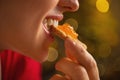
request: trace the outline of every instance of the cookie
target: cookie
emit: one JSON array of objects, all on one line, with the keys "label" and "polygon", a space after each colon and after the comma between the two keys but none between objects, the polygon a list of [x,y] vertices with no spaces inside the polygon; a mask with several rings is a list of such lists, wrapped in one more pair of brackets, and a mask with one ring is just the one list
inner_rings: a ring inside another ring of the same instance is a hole
[{"label": "cookie", "polygon": [[77,39],[78,38],[78,34],[74,31],[73,26],[72,28],[69,24],[65,23],[65,24],[57,26],[58,27],[50,26],[50,30],[52,33],[52,34],[56,35],[62,39],[64,39],[64,40],[68,37],[72,38],[73,39]]}]

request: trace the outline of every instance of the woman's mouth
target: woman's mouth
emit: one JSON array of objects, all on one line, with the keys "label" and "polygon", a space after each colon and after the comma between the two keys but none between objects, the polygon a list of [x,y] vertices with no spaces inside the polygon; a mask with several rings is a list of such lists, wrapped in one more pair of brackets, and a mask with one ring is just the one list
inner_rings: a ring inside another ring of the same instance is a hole
[{"label": "woman's mouth", "polygon": [[46,16],[46,17],[43,21],[43,27],[48,36],[52,37],[50,38],[54,38],[54,37],[51,33],[51,29],[50,31],[51,26],[58,27],[59,23],[59,20],[60,22],[63,18],[63,14],[54,14],[56,15],[52,15]]},{"label": "woman's mouth", "polygon": [[51,26],[57,27],[59,23],[59,21],[58,20],[49,18],[50,19],[44,19],[43,23],[45,32],[50,35],[51,35],[50,29],[50,25]]}]

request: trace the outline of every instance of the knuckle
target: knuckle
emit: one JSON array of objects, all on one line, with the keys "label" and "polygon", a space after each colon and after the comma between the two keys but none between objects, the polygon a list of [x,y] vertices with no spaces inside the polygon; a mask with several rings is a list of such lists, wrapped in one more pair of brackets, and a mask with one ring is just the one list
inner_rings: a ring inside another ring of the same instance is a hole
[{"label": "knuckle", "polygon": [[85,68],[79,65],[77,66],[75,66],[73,70],[74,71],[79,74],[82,74],[86,72]]},{"label": "knuckle", "polygon": [[62,58],[62,59],[58,61],[55,65],[56,70],[57,69],[61,67],[66,66],[68,64],[69,64],[70,59],[66,58]]},{"label": "knuckle", "polygon": [[90,59],[92,60],[89,60],[88,64],[90,69],[98,67],[97,66],[97,64],[95,60],[94,59]]},{"label": "knuckle", "polygon": [[85,52],[81,47],[79,50],[80,53],[84,53]]},{"label": "knuckle", "polygon": [[79,66],[74,67],[74,71],[72,75],[75,77],[72,77],[72,80],[89,80],[88,74],[86,68],[81,65],[77,65]]}]

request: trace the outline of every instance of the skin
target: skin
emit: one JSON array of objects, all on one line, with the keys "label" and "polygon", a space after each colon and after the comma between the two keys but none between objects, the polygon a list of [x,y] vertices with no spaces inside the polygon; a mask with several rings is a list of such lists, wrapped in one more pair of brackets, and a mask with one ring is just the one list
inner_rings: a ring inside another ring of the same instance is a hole
[{"label": "skin", "polygon": [[[47,15],[48,16],[57,14],[59,15],[63,15],[64,12],[69,11],[73,11],[71,12],[78,10],[79,6],[78,0],[0,0],[0,51],[4,50],[5,49],[9,49],[14,50],[21,53],[22,54],[30,57],[36,60],[41,62],[45,61],[48,54],[47,54],[49,46],[53,41],[45,30],[43,25],[43,21]],[[55,66],[57,71],[58,70],[64,73],[66,75],[60,75],[56,74],[50,79],[53,80],[99,80],[99,75],[97,67],[97,65],[94,59],[87,51],[78,40],[73,40],[69,38],[67,38],[66,40],[65,38],[65,43],[66,57],[57,62],[56,66]],[[72,51],[74,48],[74,52]]]},{"label": "skin", "polygon": [[0,3],[0,39],[1,37],[0,41],[1,49],[11,49],[21,53],[27,56],[29,56],[38,61],[43,62],[46,58],[48,50],[48,48],[52,41],[51,41],[43,28],[43,20],[48,14],[52,14],[56,13],[54,12],[55,10],[54,9],[58,2],[58,0],[35,0],[37,1],[31,0],[1,0]]},{"label": "skin", "polygon": [[56,74],[49,80],[100,80],[99,77],[99,75],[97,65],[94,59],[87,51],[83,45],[81,45],[81,42],[77,40],[72,40],[71,38],[67,38],[65,41],[66,57],[62,59],[57,63],[55,67],[56,69],[57,70],[62,72],[66,74],[64,75],[62,75],[62,76],[58,74]]}]

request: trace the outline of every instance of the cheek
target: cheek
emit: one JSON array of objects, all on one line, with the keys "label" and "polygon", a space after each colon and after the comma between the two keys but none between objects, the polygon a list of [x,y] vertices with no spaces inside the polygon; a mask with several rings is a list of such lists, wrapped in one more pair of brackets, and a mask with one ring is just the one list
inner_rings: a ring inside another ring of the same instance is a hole
[{"label": "cheek", "polygon": [[[23,43],[17,45],[22,45],[18,47],[20,47],[19,50],[21,51],[26,55],[33,58],[34,59],[38,61],[44,61],[46,58],[48,54],[48,49],[51,42],[52,41],[48,40],[48,38],[44,30],[40,27],[41,28],[37,30],[39,31],[35,30],[35,32],[33,31],[27,35],[23,37],[23,41],[22,39]],[[28,36],[30,37],[27,37]]]},{"label": "cheek", "polygon": [[[41,2],[42,4],[40,5],[42,5],[45,7],[49,7],[50,8],[54,7],[58,4],[59,0],[42,0]],[[43,4],[43,3],[44,3],[45,4]]]},{"label": "cheek", "polygon": [[[42,0],[41,3],[42,3],[41,6],[44,12],[45,11],[46,12],[47,11],[48,13],[51,9],[55,8],[59,1],[60,0]],[[43,3],[44,3],[44,4],[43,5]]]}]

